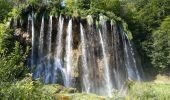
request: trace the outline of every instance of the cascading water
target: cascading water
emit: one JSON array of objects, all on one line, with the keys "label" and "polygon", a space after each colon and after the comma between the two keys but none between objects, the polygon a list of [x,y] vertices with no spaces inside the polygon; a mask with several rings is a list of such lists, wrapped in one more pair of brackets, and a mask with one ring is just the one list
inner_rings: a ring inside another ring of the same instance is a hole
[{"label": "cascading water", "polygon": [[101,42],[102,51],[104,66],[103,65],[104,69],[103,67],[104,71],[104,79],[105,81],[104,86],[107,88],[105,88],[106,90],[105,93],[106,91],[105,95],[111,96],[112,94],[111,95],[112,91],[112,85],[110,75],[109,68],[108,59],[106,53],[106,49],[103,39],[102,35],[100,30],[99,30],[100,44]]},{"label": "cascading water", "polygon": [[128,42],[132,56],[132,58],[134,66],[135,69],[134,69],[136,73],[137,77],[137,79],[135,80],[141,81],[141,77],[137,68],[137,63],[135,57],[134,51],[132,47],[132,45],[128,39]]},{"label": "cascading water", "polygon": [[54,60],[54,65],[53,74],[54,74],[52,83],[55,83],[56,81],[56,79],[55,79],[57,75],[57,71],[59,70],[62,74],[61,74],[64,81],[64,84],[66,84],[65,79],[66,81],[65,76],[65,70],[62,66],[62,59],[63,45],[63,41],[62,43],[63,39],[63,29],[64,19],[60,14],[58,25],[58,30],[56,40],[56,45],[54,58],[55,62]]},{"label": "cascading water", "polygon": [[80,28],[81,40],[81,45],[82,59],[82,63],[83,73],[83,77],[82,75],[83,79],[82,78],[83,82],[83,90],[82,91],[89,93],[90,91],[91,86],[90,85],[91,81],[90,83],[89,71],[87,63],[87,53],[86,48],[87,50],[86,45],[87,47],[86,40],[84,34],[84,29],[82,25],[83,24],[80,24]]},{"label": "cascading water", "polygon": [[56,54],[55,57],[56,55],[56,57],[61,59],[61,55],[63,47],[62,40],[63,42],[63,36],[62,38],[63,34],[63,29],[64,19],[60,14],[58,25],[58,31],[56,45],[56,52],[55,50]]},{"label": "cascading water", "polygon": [[[121,27],[116,24],[116,22],[112,22],[112,20],[110,25],[108,20],[106,20],[106,16],[99,16],[99,22],[94,23],[95,19],[94,19],[89,15],[86,22],[84,21],[80,21],[73,19],[68,19],[60,15],[59,19],[49,17],[49,23],[42,16],[41,27],[37,28],[38,26],[34,29],[34,24],[36,25],[38,23],[34,23],[33,14],[32,15],[31,21],[32,23],[32,44],[31,63],[33,74],[33,79],[42,78],[44,83],[57,83],[62,84],[67,87],[72,87],[79,88],[81,92],[94,93],[100,95],[111,96],[113,91],[113,90],[117,90],[123,93],[124,89],[126,80],[141,80],[140,73],[136,59],[134,50],[130,41]],[[35,43],[38,36],[38,47],[36,47]],[[41,29],[38,35],[37,35],[38,30],[37,29]],[[53,25],[58,26],[55,29]],[[72,85],[75,81],[77,84]]]},{"label": "cascading water", "polygon": [[125,52],[126,56],[125,55],[126,59],[126,64],[125,62],[127,69],[129,78],[131,79],[129,80],[136,80],[140,81],[141,79],[137,68],[137,64],[134,56],[134,52],[131,44],[129,40],[127,35],[124,33],[123,36],[124,39],[123,40]]},{"label": "cascading water", "polygon": [[17,27],[17,19],[14,19],[13,26],[14,29],[18,28]]},{"label": "cascading water", "polygon": [[50,81],[50,78],[52,73],[51,72],[52,68],[51,59],[51,52],[52,54],[51,49],[52,35],[52,16],[50,16],[48,30],[47,39],[46,44],[47,42],[47,65],[46,63],[47,66],[45,68],[45,78],[44,82],[47,83],[51,82]]},{"label": "cascading water", "polygon": [[68,25],[67,30],[66,43],[65,52],[66,50],[65,57],[65,67],[66,69],[65,74],[66,78],[65,76],[66,80],[65,82],[66,82],[65,86],[67,87],[71,87],[72,83],[72,75],[71,77],[72,71],[72,60],[71,62],[72,58],[72,19],[70,19]]},{"label": "cascading water", "polygon": [[31,15],[29,13],[28,17],[27,30],[27,35],[29,33],[30,27]]},{"label": "cascading water", "polygon": [[[122,84],[122,82],[123,78],[121,78],[120,73],[121,73],[120,70],[122,66],[121,62],[122,63],[121,53],[118,51],[120,51],[119,49],[120,45],[119,47],[120,41],[120,37],[118,31],[117,26],[113,20],[111,22],[111,30],[112,38],[111,38],[113,45],[112,43],[113,56],[114,54],[113,58],[114,62],[113,60],[113,67],[114,65],[113,71],[113,75],[115,79],[114,82],[115,80],[114,84],[115,86],[119,91],[122,87],[123,82]],[[124,74],[126,74],[125,72]]]},{"label": "cascading water", "polygon": [[44,45],[44,15],[42,18],[41,25],[40,34],[39,41],[38,52],[39,50],[38,54],[39,60],[38,58],[38,63],[35,74],[35,78],[36,78],[40,77],[43,70],[42,69],[44,68],[42,67],[43,65],[44,50],[44,47],[43,49]]},{"label": "cascading water", "polygon": [[34,63],[35,65],[34,61],[35,61],[34,55],[35,45],[35,34],[34,30],[35,32],[34,25],[34,13],[32,11],[32,20],[31,18],[32,26],[31,24],[32,28],[31,31],[32,29],[31,33],[32,31],[32,40],[31,38],[32,43],[32,47],[31,60],[31,69],[32,71],[35,66]]}]

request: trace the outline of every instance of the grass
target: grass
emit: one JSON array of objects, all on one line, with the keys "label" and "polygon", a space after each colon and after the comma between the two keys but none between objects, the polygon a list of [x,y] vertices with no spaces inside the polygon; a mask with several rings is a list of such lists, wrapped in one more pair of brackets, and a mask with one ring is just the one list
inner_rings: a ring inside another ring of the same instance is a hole
[{"label": "grass", "polygon": [[155,83],[153,82],[144,82],[142,83],[135,83],[131,86],[130,87],[128,94],[126,97],[127,98],[137,100],[169,100],[170,96],[170,84]]},{"label": "grass", "polygon": [[156,77],[157,78],[153,81],[156,83],[169,84],[170,84],[170,77],[166,75],[162,75],[158,74]]},{"label": "grass", "polygon": [[55,95],[55,98],[58,100],[169,100],[170,98],[170,84],[166,84],[150,82],[144,82],[140,83],[136,82],[131,82],[128,90],[128,94],[124,97],[110,98],[106,97],[98,96],[94,94],[80,93],[59,93]]},{"label": "grass", "polygon": [[[0,99],[17,99],[19,100],[26,99],[30,98],[34,100],[34,99],[49,100],[170,100],[170,84],[165,82],[154,82],[156,81],[150,82],[143,82],[139,83],[139,82],[128,81],[127,84],[128,89],[127,90],[127,95],[123,97],[116,93],[115,94],[114,93],[112,98],[101,96],[89,93],[80,93],[74,88],[66,88],[63,86],[56,84],[42,84],[38,81],[32,81],[31,77],[27,77],[29,78],[26,78],[13,84],[1,84],[0,91]],[[159,78],[156,80],[165,80],[165,78],[160,78],[160,75]]]},{"label": "grass", "polygon": [[[160,82],[162,83],[149,82],[136,82],[130,81],[132,82],[127,82],[128,89],[127,94],[125,97],[122,97],[116,94],[111,98],[88,93],[78,93],[74,88],[70,88],[70,89],[64,87],[60,85],[52,84],[47,85],[43,85],[41,89],[43,90],[41,91],[47,92],[44,94],[53,94],[54,98],[57,100],[169,100],[170,98],[170,84],[165,82],[164,83]],[[161,80],[163,79],[161,78],[160,78],[156,80]],[[166,79],[164,78],[163,78],[164,81]]]}]

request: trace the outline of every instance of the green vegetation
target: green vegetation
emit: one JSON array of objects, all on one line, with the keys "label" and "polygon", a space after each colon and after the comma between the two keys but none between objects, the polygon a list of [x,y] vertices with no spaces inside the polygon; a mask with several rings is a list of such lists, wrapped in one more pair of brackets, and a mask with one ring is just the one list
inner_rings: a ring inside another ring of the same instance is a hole
[{"label": "green vegetation", "polygon": [[132,83],[129,90],[128,96],[125,98],[132,98],[136,100],[150,100],[154,99],[159,100],[168,100],[170,97],[170,85],[168,84],[161,84],[149,82],[145,82],[147,83]]},{"label": "green vegetation", "polygon": [[151,51],[151,55],[150,55],[153,60],[152,61],[152,62],[159,71],[159,68],[162,72],[163,69],[167,69],[167,71],[169,67],[166,66],[170,66],[170,59],[169,61],[170,57],[170,16],[167,16],[161,24],[159,28],[153,32],[152,36],[153,40],[151,41],[155,44],[152,45],[152,49],[154,50]]},{"label": "green vegetation", "polygon": [[[141,57],[143,66],[145,70],[149,69],[150,72],[155,71],[161,74],[165,74],[169,73],[170,67],[170,0],[78,0],[75,3],[74,0],[67,0],[66,6],[62,6],[60,3],[61,0],[53,0],[48,4],[42,3],[43,0],[29,0],[26,2],[22,2],[19,0],[0,0],[0,99],[15,99],[22,100],[31,98],[34,100],[49,100],[53,99],[58,98],[69,100],[79,100],[83,98],[89,98],[92,100],[97,99],[102,100],[111,98],[100,97],[92,94],[83,94],[78,93],[72,94],[69,92],[76,92],[78,91],[67,89],[58,85],[44,85],[37,81],[33,81],[28,75],[29,71],[25,64],[26,59],[28,55],[30,48],[28,45],[23,43],[13,35],[15,30],[9,27],[9,23],[11,18],[17,18],[26,19],[24,14],[30,13],[34,10],[36,17],[42,16],[44,13],[46,17],[49,15],[59,15],[60,14],[71,17],[75,17],[84,19],[88,15],[92,15],[97,19],[98,14],[102,14],[114,20],[118,22],[117,23],[121,22],[130,39],[132,39]],[[129,85],[128,93],[126,97],[120,97],[121,100],[127,99],[128,100],[132,98],[136,100],[146,100],[150,99],[163,100],[168,100],[170,97],[170,84],[155,83],[151,82],[145,83],[136,83],[130,82]],[[115,96],[118,100],[120,98]]]},{"label": "green vegetation", "polygon": [[1,87],[0,88],[0,95],[2,100],[6,99],[11,100],[9,99],[20,100],[29,99],[31,98],[33,100],[38,100],[36,99],[41,100],[39,99],[44,100],[52,100],[52,96],[51,95],[53,94],[49,94],[48,92],[48,94],[43,91],[42,91],[41,87],[42,89],[42,85],[39,85],[41,84],[35,81],[34,83],[30,77],[27,77],[23,79],[24,80],[18,81],[17,82],[10,84],[12,83],[0,83]]},{"label": "green vegetation", "polygon": [[2,23],[7,16],[8,12],[12,9],[12,4],[11,3],[6,1],[7,0],[0,0],[0,23]]},{"label": "green vegetation", "polygon": [[130,0],[123,4],[125,9],[121,16],[128,24],[129,28],[133,35],[133,40],[141,56],[143,65],[145,68],[149,68],[156,69],[156,71],[162,73],[168,71],[170,67],[169,62],[169,42],[170,40],[168,39],[170,35],[169,34],[168,29],[169,31],[169,22],[168,17],[170,14],[170,1],[168,0],[138,0],[136,1]]}]

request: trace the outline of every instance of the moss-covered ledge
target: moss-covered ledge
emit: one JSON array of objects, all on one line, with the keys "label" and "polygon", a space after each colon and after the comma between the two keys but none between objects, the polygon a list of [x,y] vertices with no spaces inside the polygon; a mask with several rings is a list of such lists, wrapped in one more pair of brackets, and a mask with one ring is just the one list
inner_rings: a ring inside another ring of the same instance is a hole
[{"label": "moss-covered ledge", "polygon": [[55,0],[55,2],[50,2],[47,4],[41,2],[36,0],[29,0],[28,2],[24,3],[17,7],[13,8],[12,12],[9,13],[10,16],[16,19],[19,19],[23,21],[27,21],[28,16],[34,13],[35,18],[41,18],[43,15],[47,20],[49,16],[59,17],[61,15],[65,17],[66,18],[71,18],[79,20],[86,20],[87,16],[89,15],[93,16],[91,17],[97,21],[99,20],[99,15],[103,15],[108,17],[109,20],[113,20],[120,28],[121,26],[122,31],[124,31],[127,35],[130,40],[132,39],[132,35],[130,31],[128,30],[128,26],[125,21],[121,18],[117,16],[112,12],[111,11],[107,11],[105,10],[92,7],[85,9],[82,7],[77,2],[77,5],[74,4],[70,5],[62,6],[60,0]]}]

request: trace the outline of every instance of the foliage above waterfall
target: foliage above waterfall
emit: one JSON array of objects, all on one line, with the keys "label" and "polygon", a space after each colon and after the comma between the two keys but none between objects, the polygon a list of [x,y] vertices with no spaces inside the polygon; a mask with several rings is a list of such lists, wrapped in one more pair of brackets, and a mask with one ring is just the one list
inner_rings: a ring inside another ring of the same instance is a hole
[{"label": "foliage above waterfall", "polygon": [[58,17],[59,17],[60,14],[64,16],[69,17],[78,18],[83,20],[84,18],[85,20],[88,15],[92,15],[92,16],[95,20],[99,20],[99,15],[101,14],[107,16],[109,20],[115,20],[117,24],[121,26],[124,31],[128,34],[128,38],[132,40],[132,36],[130,31],[128,31],[128,28],[124,21],[119,17],[117,16],[120,16],[121,5],[119,0],[96,0],[90,1],[79,0],[77,1],[73,0],[69,0],[65,1],[65,4],[62,4],[61,0],[51,0],[48,2],[44,2],[44,0],[28,0],[28,1],[21,3],[15,4],[17,5],[16,7],[12,9],[11,13],[8,14],[11,16],[17,17],[20,18],[20,16],[23,21],[29,13],[30,15],[33,11],[35,13],[35,17],[40,17],[43,15],[45,15],[45,17],[49,17],[47,16],[52,15]]}]

